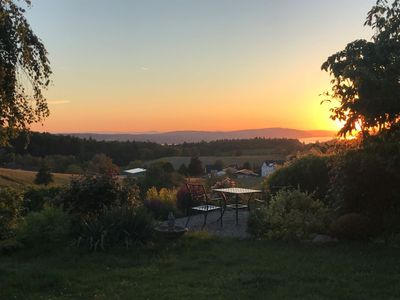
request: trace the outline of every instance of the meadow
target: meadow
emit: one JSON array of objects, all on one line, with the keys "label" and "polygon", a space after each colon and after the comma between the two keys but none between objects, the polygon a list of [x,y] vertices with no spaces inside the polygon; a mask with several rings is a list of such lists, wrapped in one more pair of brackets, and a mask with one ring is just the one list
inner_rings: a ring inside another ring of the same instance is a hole
[{"label": "meadow", "polygon": [[305,243],[291,244],[264,241],[224,239],[212,237],[202,232],[194,234],[190,234],[178,242],[166,244],[153,244],[128,250],[122,249],[115,249],[109,252],[87,253],[75,248],[26,250],[8,257],[0,257],[0,299],[189,299],[363,299],[397,299],[400,292],[400,257],[397,249],[381,245],[350,243],[341,243],[335,246],[321,247]]},{"label": "meadow", "polygon": [[[12,169],[0,168],[0,186],[7,187],[21,187],[29,185],[35,185],[34,182],[37,172],[24,170]],[[59,186],[64,185],[69,183],[72,176],[71,174],[52,173],[53,175],[54,182],[48,186]]]}]

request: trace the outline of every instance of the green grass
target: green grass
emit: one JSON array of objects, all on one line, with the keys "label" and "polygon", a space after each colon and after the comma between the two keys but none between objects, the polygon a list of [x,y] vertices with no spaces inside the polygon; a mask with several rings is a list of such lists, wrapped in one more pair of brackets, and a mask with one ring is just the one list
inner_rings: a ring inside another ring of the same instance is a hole
[{"label": "green grass", "polygon": [[[0,168],[0,186],[4,186],[21,187],[29,185],[34,185],[35,176],[37,172],[21,170],[12,169]],[[64,185],[69,183],[72,175],[71,174],[67,174],[53,173],[54,182],[48,186],[53,186]]]},{"label": "green grass", "polygon": [[[222,160],[226,166],[233,164],[237,164],[240,166],[246,162],[250,162],[253,166],[253,164],[257,165],[261,167],[262,163],[266,160],[284,160],[286,155],[272,154],[267,154],[265,155],[252,155],[230,156],[201,156],[199,157],[203,164],[203,166],[210,165],[214,164],[216,160]],[[187,167],[190,162],[191,157],[164,157],[159,159],[148,161],[145,163],[149,164],[160,161],[166,162],[170,162],[176,169],[179,168],[184,163]]]},{"label": "green grass", "polygon": [[320,247],[303,244],[292,245],[259,241],[209,238],[206,234],[187,235],[180,243],[134,250],[115,250],[109,253],[80,253],[75,249],[67,249],[39,254],[34,251],[25,251],[10,257],[0,257],[0,299],[249,299],[400,299],[400,255],[398,249],[375,245],[357,244],[342,244],[332,247]]}]

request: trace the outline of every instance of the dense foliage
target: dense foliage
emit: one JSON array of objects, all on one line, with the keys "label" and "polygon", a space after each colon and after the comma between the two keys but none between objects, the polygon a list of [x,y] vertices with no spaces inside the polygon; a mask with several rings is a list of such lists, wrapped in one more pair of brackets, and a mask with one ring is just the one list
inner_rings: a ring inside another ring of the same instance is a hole
[{"label": "dense foliage", "polygon": [[373,224],[369,218],[361,214],[355,213],[349,213],[351,214],[346,214],[340,217],[331,224],[330,229],[332,235],[340,239],[345,240],[365,240],[372,236],[374,232]]},{"label": "dense foliage", "polygon": [[23,200],[23,205],[24,213],[29,212],[36,212],[40,211],[47,206],[53,206],[56,202],[56,198],[63,188],[59,187],[39,187],[41,188],[33,187],[29,187],[24,191]]},{"label": "dense foliage", "polygon": [[47,247],[54,244],[65,243],[71,238],[71,220],[69,215],[59,208],[48,207],[38,212],[32,212],[22,219],[21,224],[19,224],[16,236],[18,241],[27,246],[43,246]]},{"label": "dense foliage", "polygon": [[138,184],[142,193],[144,193],[151,188],[154,187],[158,190],[165,188],[171,189],[177,187],[184,181],[184,177],[179,173],[170,168],[170,163],[161,162],[157,162],[152,164],[148,167],[144,177],[143,177],[138,180]]},{"label": "dense foliage", "polygon": [[137,208],[127,205],[124,205],[107,209],[95,217],[84,218],[80,224],[77,241],[78,245],[87,247],[90,251],[105,250],[113,246],[124,246],[128,248],[135,244],[142,244],[151,239],[153,233],[154,219],[150,213],[142,208]]},{"label": "dense foliage", "polygon": [[145,207],[149,209],[153,214],[156,219],[166,220],[170,212],[174,213],[176,217],[179,213],[176,204],[177,194],[177,190],[173,189],[169,189],[163,188],[158,191],[155,187],[153,187],[147,191],[146,196],[144,203]]},{"label": "dense foliage", "polygon": [[302,191],[315,194],[318,199],[324,200],[329,186],[329,174],[328,157],[313,155],[306,155],[308,156],[301,157],[290,162],[286,165],[279,169],[268,177],[267,178],[265,183],[268,190],[274,193],[278,190],[286,187],[298,188]]},{"label": "dense foliage", "polygon": [[[187,186],[183,184],[178,190],[177,195],[177,202],[176,204],[178,209],[186,214],[188,214],[188,210],[192,207],[197,206],[200,202],[201,201],[197,201],[191,197],[190,191],[188,190]],[[196,187],[195,186],[193,192],[196,193],[201,193],[203,192],[199,187],[196,191]]]},{"label": "dense foliage", "polygon": [[384,143],[380,142],[372,142],[360,149],[350,150],[336,156],[333,166],[332,173],[332,184],[330,192],[330,197],[336,204],[342,213],[360,213],[370,217],[375,224],[383,230],[396,231],[400,231],[400,222],[398,219],[400,212],[400,202],[397,197],[400,193],[400,175],[398,171],[400,168],[400,144],[397,142],[388,142]]},{"label": "dense foliage", "polygon": [[314,198],[310,195],[297,190],[281,190],[271,199],[268,205],[257,210],[252,211],[249,217],[248,224],[248,232],[255,237],[276,240],[293,241],[309,239],[311,234],[322,233],[326,233],[330,220],[329,209],[320,201]]},{"label": "dense foliage", "polygon": [[322,69],[329,72],[333,77],[332,92],[326,94],[333,99],[339,101],[339,105],[332,109],[332,119],[343,121],[344,125],[338,134],[345,136],[360,127],[361,131],[366,134],[372,131],[379,132],[386,128],[391,128],[400,121],[400,84],[399,80],[400,72],[400,4],[398,0],[388,2],[387,0],[379,0],[369,13],[365,24],[371,27],[376,31],[371,41],[357,40],[348,44],[345,49],[329,57],[326,62],[322,65]]},{"label": "dense foliage", "polygon": [[64,208],[71,213],[81,217],[94,216],[98,215],[105,209],[117,206],[126,205],[135,206],[139,200],[139,191],[135,185],[121,184],[115,179],[109,176],[83,176],[72,180],[68,188],[63,191],[60,195],[60,201]]},{"label": "dense foliage", "polygon": [[[45,98],[43,97],[42,90],[48,88],[51,71],[45,47],[32,30],[24,15],[25,10],[17,4],[17,1],[9,0],[0,0],[0,145],[5,143],[15,129],[22,130],[27,129],[30,124],[41,120],[49,115],[49,112]],[[27,5],[30,6],[30,0],[23,0]],[[29,82],[29,85],[24,85],[25,82]]]},{"label": "dense foliage", "polygon": [[15,234],[15,230],[17,226],[18,220],[22,213],[22,202],[23,196],[21,192],[10,188],[0,188],[0,240],[6,239],[11,237]]}]

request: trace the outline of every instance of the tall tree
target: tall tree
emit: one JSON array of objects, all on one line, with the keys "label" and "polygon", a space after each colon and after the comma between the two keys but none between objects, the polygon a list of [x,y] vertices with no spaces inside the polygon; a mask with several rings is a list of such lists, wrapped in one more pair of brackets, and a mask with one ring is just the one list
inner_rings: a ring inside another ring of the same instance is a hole
[{"label": "tall tree", "polygon": [[204,171],[201,160],[197,157],[192,157],[189,164],[188,169],[188,171],[189,175],[194,176],[200,176],[204,174]]},{"label": "tall tree", "polygon": [[43,164],[36,175],[34,183],[39,184],[47,185],[53,182],[53,176],[50,171],[50,169],[47,164],[43,163]]},{"label": "tall tree", "polygon": [[87,167],[87,172],[102,175],[106,175],[113,176],[118,175],[120,171],[118,166],[117,166],[113,163],[112,159],[104,154],[96,154],[89,163]]},{"label": "tall tree", "polygon": [[220,159],[219,159],[215,161],[214,166],[217,171],[221,171],[223,169],[224,165],[223,161]]},{"label": "tall tree", "polygon": [[339,105],[331,109],[331,119],[342,121],[344,124],[338,135],[345,136],[359,129],[365,135],[373,133],[378,133],[384,130],[397,128],[400,120],[400,0],[389,1],[383,0],[378,0],[368,14],[365,24],[375,30],[375,34],[370,41],[364,40],[357,40],[348,44],[345,49],[329,57],[326,62],[322,65],[322,69],[333,75],[331,92],[327,92],[328,100],[338,100]]},{"label": "tall tree", "polygon": [[[50,64],[48,58],[48,54],[40,39],[35,35],[26,19],[24,15],[25,9],[12,0],[0,0],[0,145],[5,143],[16,131],[29,129],[30,124],[41,121],[50,114],[49,112],[46,100],[41,92],[48,87],[51,73]],[[32,1],[28,0],[21,0],[26,7],[30,7]]]}]

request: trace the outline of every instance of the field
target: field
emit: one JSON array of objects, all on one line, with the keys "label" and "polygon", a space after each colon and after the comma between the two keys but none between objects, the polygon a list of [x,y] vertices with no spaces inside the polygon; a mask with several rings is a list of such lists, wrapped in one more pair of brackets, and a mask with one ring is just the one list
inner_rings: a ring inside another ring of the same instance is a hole
[{"label": "field", "polygon": [[[0,168],[0,186],[5,186],[20,187],[28,185],[34,185],[35,175],[36,177],[36,172],[21,170],[10,169]],[[54,182],[49,186],[62,185],[68,184],[70,180],[72,175],[68,174],[53,173]]]},{"label": "field", "polygon": [[[272,154],[270,155],[253,155],[231,156],[200,156],[199,159],[203,162],[203,166],[210,165],[214,164],[216,160],[222,160],[225,166],[233,164],[237,164],[240,166],[249,161],[251,165],[255,165],[261,167],[262,163],[267,160],[284,160],[286,156],[280,155]],[[182,164],[188,165],[190,161],[191,157],[164,157],[159,159],[145,162],[149,164],[160,161],[166,162],[170,162],[177,170]]]},{"label": "field", "polygon": [[397,249],[379,245],[357,244],[341,244],[331,247],[319,247],[307,244],[289,244],[248,240],[218,239],[200,233],[189,235],[176,244],[150,246],[133,250],[120,249],[107,253],[93,253],[79,252],[76,248],[66,249],[54,249],[50,251],[28,250],[0,259],[0,299],[252,299],[400,299],[400,256]]}]

